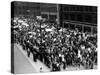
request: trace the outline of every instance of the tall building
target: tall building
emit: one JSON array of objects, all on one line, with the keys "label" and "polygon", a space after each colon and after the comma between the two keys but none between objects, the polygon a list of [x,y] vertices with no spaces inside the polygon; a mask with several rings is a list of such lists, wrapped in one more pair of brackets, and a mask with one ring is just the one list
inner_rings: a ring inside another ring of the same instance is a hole
[{"label": "tall building", "polygon": [[31,16],[35,17],[38,16],[42,16],[42,17],[47,19],[48,21],[52,23],[52,22],[54,23],[58,22],[56,23],[62,27],[64,27],[72,29],[78,28],[81,31],[95,33],[97,32],[97,7],[95,6],[91,6],[75,5],[59,4],[43,3],[39,3],[23,2],[14,2],[14,16],[19,15]]},{"label": "tall building", "polygon": [[93,33],[97,32],[97,7],[95,6],[88,6],[74,5],[61,5],[63,4],[59,5],[60,7],[60,12],[59,10],[60,14],[60,24],[61,26],[73,29],[77,28],[81,31],[88,32],[92,32]]},{"label": "tall building", "polygon": [[31,16],[35,17],[38,16],[42,16],[44,18],[48,19],[50,23],[51,22],[55,22],[57,18],[57,4],[45,3],[37,3],[33,2],[35,3],[27,2],[14,2],[14,10],[13,7],[11,8],[15,11],[13,12],[14,14],[14,16],[23,15],[27,16]]},{"label": "tall building", "polygon": [[51,22],[56,22],[57,16],[57,4],[44,3],[41,3],[40,6],[41,13],[42,17],[48,19],[50,23]]}]

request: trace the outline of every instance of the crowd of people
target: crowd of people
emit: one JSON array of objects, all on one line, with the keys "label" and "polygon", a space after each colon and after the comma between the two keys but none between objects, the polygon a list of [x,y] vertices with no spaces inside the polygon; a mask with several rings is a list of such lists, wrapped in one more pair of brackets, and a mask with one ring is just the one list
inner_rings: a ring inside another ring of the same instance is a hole
[{"label": "crowd of people", "polygon": [[60,27],[56,24],[54,23],[50,23],[46,21],[44,20],[46,19],[41,19],[35,18],[31,16],[31,17],[22,16],[19,16],[12,18],[12,26],[14,37],[14,43],[20,44],[25,51],[27,52],[27,56],[30,57],[30,53],[32,53],[33,57],[33,61],[36,62],[37,62],[37,59],[41,61],[43,63],[49,68],[52,70],[50,71],[60,71],[61,69],[65,69],[66,71],[67,66],[79,67],[79,69],[81,65],[82,66],[86,69],[93,69],[95,64],[96,66],[97,64],[97,33],[83,32],[78,31],[78,29],[77,28],[73,29],[66,28]]}]

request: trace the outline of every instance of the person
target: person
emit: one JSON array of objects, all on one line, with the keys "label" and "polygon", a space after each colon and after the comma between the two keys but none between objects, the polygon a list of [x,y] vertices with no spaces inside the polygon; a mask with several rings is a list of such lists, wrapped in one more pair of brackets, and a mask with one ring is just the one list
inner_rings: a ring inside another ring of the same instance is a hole
[{"label": "person", "polygon": [[[27,29],[23,28],[24,29],[19,29],[15,30],[17,31],[19,35],[18,38],[14,38],[17,39],[19,43],[25,50],[26,48],[27,56],[30,57],[30,53],[32,53],[33,57],[33,61],[35,61],[36,63],[37,59],[38,59],[45,64],[46,64],[47,67],[52,68],[53,71],[60,71],[60,67],[62,63],[63,65],[64,70],[68,64],[69,67],[69,65],[73,66],[73,63],[78,63],[83,66],[88,65],[91,67],[89,68],[93,68],[93,67],[94,63],[96,64],[97,64],[97,49],[96,51],[97,45],[97,34],[92,34],[84,32],[81,32],[76,29],[74,30],[61,27],[57,28],[58,27],[53,25],[55,24],[47,23],[42,23],[42,20],[41,22],[42,28],[40,28],[40,24],[39,20],[34,19],[31,17],[21,16],[16,20],[22,20],[29,24],[29,28],[28,26]],[[26,34],[30,32],[35,32],[35,34],[31,34],[31,38],[30,39],[30,34]],[[52,29],[52,31],[46,31],[46,29]],[[15,21],[15,24],[19,24],[18,21]],[[59,31],[62,29],[64,29],[64,31]],[[89,48],[90,48],[90,50],[86,50]],[[43,25],[45,25],[44,29],[43,26]],[[39,48],[35,48],[35,46],[37,47]],[[92,48],[93,46],[94,48],[94,49]],[[84,65],[81,64],[84,63]],[[85,63],[83,62],[86,61]],[[55,61],[56,60],[58,61]]]},{"label": "person", "polygon": [[40,72],[43,72],[43,67],[40,67]]},{"label": "person", "polygon": [[30,57],[30,49],[28,47],[27,52],[27,56]]},{"label": "person", "polygon": [[39,55],[38,50],[37,51],[36,46],[34,46],[33,49],[33,61],[36,62],[37,62],[37,58],[39,58],[37,56]]}]

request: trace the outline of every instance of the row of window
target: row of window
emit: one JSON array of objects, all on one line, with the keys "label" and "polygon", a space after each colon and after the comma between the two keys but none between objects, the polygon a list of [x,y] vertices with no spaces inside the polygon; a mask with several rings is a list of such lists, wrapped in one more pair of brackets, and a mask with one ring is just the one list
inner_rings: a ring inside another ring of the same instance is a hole
[{"label": "row of window", "polygon": [[97,15],[95,14],[81,14],[75,13],[77,14],[73,13],[67,13],[65,12],[62,17],[63,17],[64,20],[71,20],[83,22],[96,23],[97,23]]},{"label": "row of window", "polygon": [[63,5],[63,11],[82,11],[86,12],[84,11],[89,12],[97,12],[97,7],[87,6],[73,6]]},{"label": "row of window", "polygon": [[80,32],[81,31],[88,32],[97,33],[97,28],[95,27],[93,27],[93,31],[91,26],[79,25],[72,24],[68,23],[64,23],[63,27],[73,29],[77,28]]},{"label": "row of window", "polygon": [[52,15],[42,14],[42,17],[50,20],[51,21],[56,21],[57,16],[56,15]]},{"label": "row of window", "polygon": [[57,7],[42,7],[39,9],[43,12],[57,12]]}]

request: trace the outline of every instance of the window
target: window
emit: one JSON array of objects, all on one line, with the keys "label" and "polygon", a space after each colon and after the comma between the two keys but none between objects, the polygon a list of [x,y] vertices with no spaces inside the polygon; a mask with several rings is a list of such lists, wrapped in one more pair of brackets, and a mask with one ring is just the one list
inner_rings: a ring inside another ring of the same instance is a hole
[{"label": "window", "polygon": [[70,29],[75,29],[75,24],[70,24]]},{"label": "window", "polygon": [[97,28],[95,26],[93,29],[93,33],[97,33]]},{"label": "window", "polygon": [[44,14],[42,14],[42,18],[44,18],[48,19],[48,15]]},{"label": "window", "polygon": [[77,21],[83,21],[82,14],[78,14],[77,17]]},{"label": "window", "polygon": [[64,28],[69,28],[69,24],[68,23],[64,23]]},{"label": "window", "polygon": [[91,24],[92,20],[92,15],[86,14],[85,16],[85,20],[86,22],[90,22]]},{"label": "window", "polygon": [[69,20],[70,15],[68,14],[70,13],[64,13],[64,17],[63,15],[64,19],[65,20]]},{"label": "window", "polygon": [[85,26],[84,27],[84,32],[91,32],[91,27]]},{"label": "window", "polygon": [[76,27],[81,33],[82,29],[82,25],[76,25]]}]

